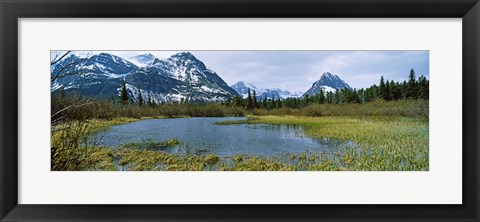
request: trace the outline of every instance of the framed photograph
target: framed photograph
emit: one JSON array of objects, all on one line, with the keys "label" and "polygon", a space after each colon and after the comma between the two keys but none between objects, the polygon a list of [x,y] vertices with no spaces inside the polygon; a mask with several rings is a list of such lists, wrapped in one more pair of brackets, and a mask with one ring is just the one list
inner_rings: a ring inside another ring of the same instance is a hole
[{"label": "framed photograph", "polygon": [[477,0],[354,1],[332,0],[295,1],[285,0],[261,1],[167,1],[159,0],[137,1],[40,0],[36,1],[1,1],[1,79],[0,148],[0,221],[97,221],[101,220],[152,221],[362,221],[369,220],[402,221],[478,221],[479,209],[478,95],[480,6]]}]

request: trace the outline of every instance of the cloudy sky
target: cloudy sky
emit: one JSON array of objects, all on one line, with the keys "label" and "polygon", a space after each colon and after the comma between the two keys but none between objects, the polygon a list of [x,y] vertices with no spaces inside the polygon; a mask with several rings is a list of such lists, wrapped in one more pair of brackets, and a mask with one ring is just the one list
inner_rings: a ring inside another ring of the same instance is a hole
[{"label": "cloudy sky", "polygon": [[[402,81],[407,79],[410,69],[414,69],[417,76],[423,75],[429,77],[429,51],[424,51],[189,51],[208,66],[230,85],[242,80],[253,84],[260,88],[280,88],[292,91],[306,91],[311,87],[312,83],[319,79],[323,72],[330,72],[337,75],[353,87],[358,88],[367,87],[378,83],[381,75],[387,80]],[[167,58],[179,51],[110,51],[108,52],[126,58],[145,53],[150,53],[160,58]]]}]

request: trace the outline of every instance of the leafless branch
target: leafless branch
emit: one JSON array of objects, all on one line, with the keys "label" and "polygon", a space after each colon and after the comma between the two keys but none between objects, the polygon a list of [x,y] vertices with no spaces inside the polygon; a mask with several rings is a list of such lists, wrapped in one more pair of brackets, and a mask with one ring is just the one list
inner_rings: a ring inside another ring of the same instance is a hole
[{"label": "leafless branch", "polygon": [[61,53],[56,54],[52,61],[51,60],[51,65],[53,65],[57,63],[67,56],[67,55],[71,53],[71,51],[67,51],[67,52],[61,55],[59,54]]},{"label": "leafless branch", "polygon": [[68,106],[62,109],[51,115],[51,119],[52,118],[61,113],[67,110],[74,108],[78,108],[84,106],[94,104],[98,102],[89,102],[87,101],[86,103],[75,105],[76,104]]},{"label": "leafless branch", "polygon": [[[81,64],[88,59],[89,54],[86,54],[88,55],[84,58],[83,58],[78,62],[71,62],[61,67],[56,73],[52,75],[51,80],[52,82],[56,80],[57,79],[72,75],[85,76],[86,73],[76,73],[70,72],[70,68],[71,69],[77,64]],[[52,65],[59,62],[60,61],[69,53],[72,51],[68,51],[67,53],[62,55],[60,58],[56,59],[55,58],[51,64]],[[55,56],[58,57],[58,56],[59,55]]]}]

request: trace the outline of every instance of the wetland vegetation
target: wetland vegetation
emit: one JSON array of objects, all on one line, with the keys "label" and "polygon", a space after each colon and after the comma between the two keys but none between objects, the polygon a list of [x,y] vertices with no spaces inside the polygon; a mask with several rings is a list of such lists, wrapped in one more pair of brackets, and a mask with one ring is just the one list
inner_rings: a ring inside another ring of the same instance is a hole
[{"label": "wetland vegetation", "polygon": [[[338,170],[345,171],[424,171],[429,169],[429,139],[428,117],[428,100],[406,100],[392,101],[376,100],[366,104],[313,104],[301,109],[284,108],[272,110],[255,109],[251,110],[243,110],[245,118],[228,118],[221,121],[209,121],[211,125],[226,126],[238,125],[243,127],[272,125],[301,127],[302,136],[321,145],[324,139],[338,141],[337,146],[330,149],[320,149],[316,150],[292,147],[291,152],[284,151],[270,155],[258,155],[238,152],[222,155],[197,146],[206,152],[178,152],[178,146],[190,142],[173,137],[161,140],[143,139],[136,142],[131,141],[110,146],[104,144],[107,134],[112,128],[119,127],[131,128],[128,124],[137,124],[143,121],[158,120],[173,120],[196,119],[181,113],[183,108],[190,106],[179,104],[167,104],[162,108],[178,107],[176,118],[158,113],[154,115],[141,117],[137,116],[103,118],[87,112],[81,112],[89,118],[73,118],[52,127],[52,170],[156,170],[203,171],[207,170],[230,171],[246,170],[251,171],[309,170],[328,171]],[[131,113],[151,112],[152,107],[138,107],[129,104],[118,109],[135,110]],[[209,106],[224,108],[222,104],[196,105],[199,110]],[[104,101],[97,101],[94,106],[98,108],[106,105]],[[232,150],[245,150],[241,143]],[[234,115],[224,113],[222,116]],[[167,150],[177,150],[177,152],[171,152]]]}]

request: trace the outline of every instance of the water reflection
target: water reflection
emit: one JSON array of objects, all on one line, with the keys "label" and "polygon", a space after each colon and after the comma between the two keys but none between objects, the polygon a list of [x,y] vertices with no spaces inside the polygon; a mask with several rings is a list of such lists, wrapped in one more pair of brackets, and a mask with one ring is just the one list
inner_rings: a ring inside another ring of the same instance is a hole
[{"label": "water reflection", "polygon": [[333,141],[326,139],[316,139],[306,136],[302,126],[284,125],[250,124],[224,125],[218,125],[214,122],[237,120],[241,120],[246,118],[232,117],[223,117],[221,118],[184,118],[162,119],[149,119],[113,127],[103,132],[98,133],[95,137],[102,137],[98,145],[109,146],[115,148],[127,143],[138,143],[148,141],[163,141],[174,138],[180,140],[182,144],[172,147],[157,148],[160,150],[168,153],[181,154],[205,154],[214,153],[220,156],[229,156],[239,154],[270,156],[278,155],[284,153],[301,153],[308,150],[315,152],[338,147],[338,142]]}]

